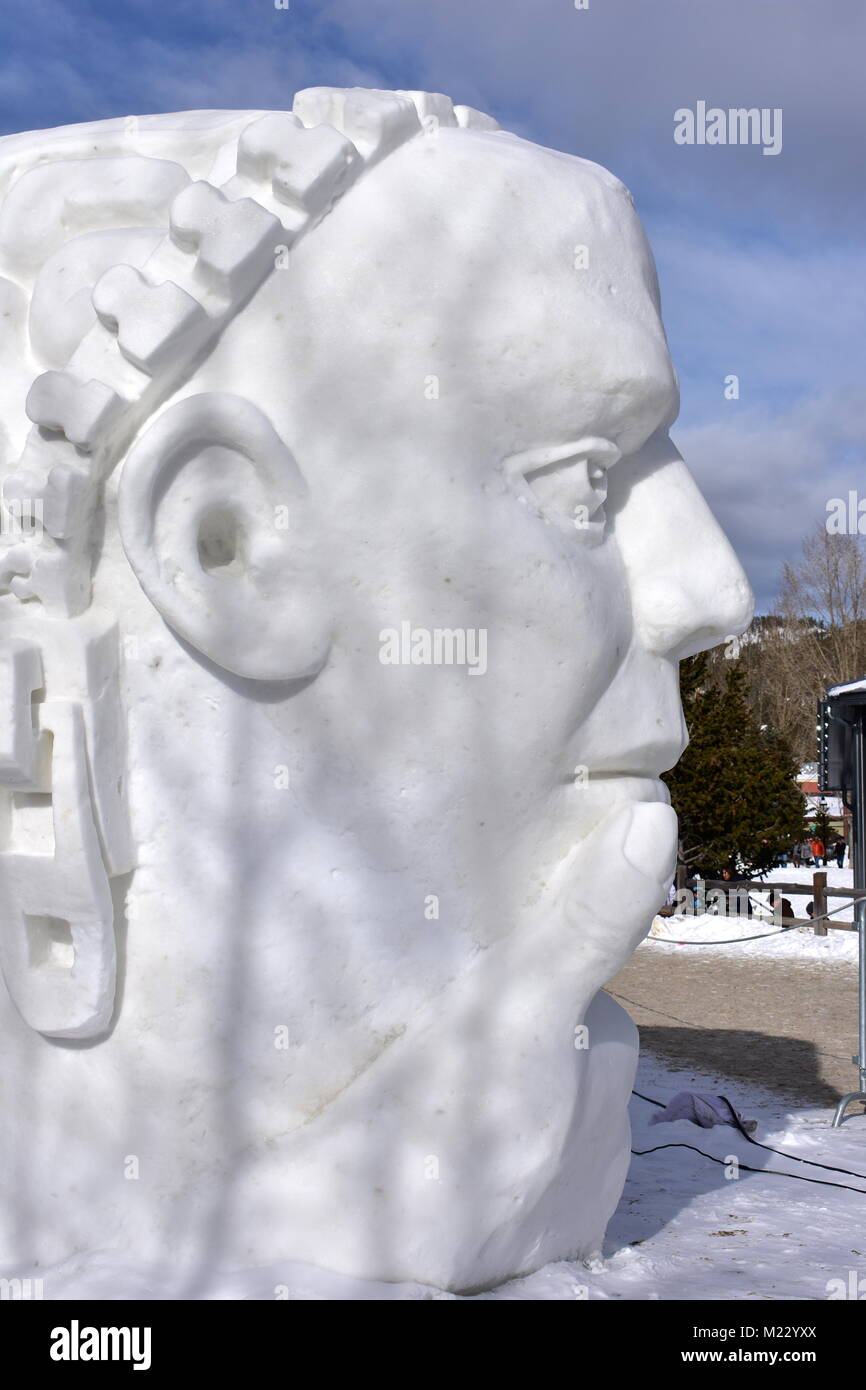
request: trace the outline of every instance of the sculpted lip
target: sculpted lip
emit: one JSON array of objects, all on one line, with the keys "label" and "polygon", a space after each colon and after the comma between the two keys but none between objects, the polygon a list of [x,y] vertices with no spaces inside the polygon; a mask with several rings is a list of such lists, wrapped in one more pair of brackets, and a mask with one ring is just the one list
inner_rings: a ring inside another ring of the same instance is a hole
[{"label": "sculpted lip", "polygon": [[595,772],[590,768],[584,786],[606,784],[608,791],[613,790],[613,785],[620,784],[624,790],[641,800],[665,801],[669,804],[670,799],[669,790],[658,773],[649,773],[642,771]]},{"label": "sculpted lip", "polygon": [[663,880],[672,873],[676,862],[677,828],[677,818],[669,804],[640,802],[634,806],[628,831],[623,846],[623,855],[631,866],[649,877]]},{"label": "sculpted lip", "polygon": [[[672,716],[673,710],[659,710],[656,726],[647,740],[634,738],[639,729],[627,725],[632,712],[618,711],[616,719],[610,725],[611,730],[621,734],[619,746],[593,752],[594,738],[589,738],[581,731],[577,731],[567,756],[574,757],[574,766],[585,766],[591,781],[616,780],[626,778],[657,779],[666,771],[676,765],[689,743],[684,723]],[[648,711],[642,716],[648,719],[654,711]],[[582,757],[581,743],[586,751]]]}]

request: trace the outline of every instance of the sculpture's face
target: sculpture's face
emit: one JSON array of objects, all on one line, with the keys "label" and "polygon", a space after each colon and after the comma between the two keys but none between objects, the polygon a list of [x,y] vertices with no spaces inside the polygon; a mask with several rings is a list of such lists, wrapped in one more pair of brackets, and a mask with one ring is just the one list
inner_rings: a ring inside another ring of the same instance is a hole
[{"label": "sculpture's face", "polygon": [[[132,805],[141,866],[129,893],[132,914],[168,892],[187,893],[191,911],[211,889],[225,836],[256,842],[255,912],[275,924],[299,883],[329,920],[368,914],[356,942],[388,973],[393,955],[418,986],[417,963],[396,944],[433,899],[448,899],[439,934],[461,954],[533,920],[587,919],[580,933],[586,996],[628,956],[670,871],[675,829],[659,774],[674,764],[684,744],[676,659],[742,628],[750,613],[747,581],[665,432],[676,414],[677,389],[660,321],[654,267],[627,191],[601,168],[503,135],[444,128],[403,145],[367,173],[275,269],[176,396],[145,425],[111,482],[130,568],[110,509],[94,607],[118,614],[127,643]],[[91,284],[117,259],[142,263],[162,233],[102,230],[61,244],[36,282],[30,316],[31,340],[48,364],[71,352],[86,327]],[[629,827],[651,881],[590,951],[596,899],[619,872]],[[639,802],[652,804],[638,819],[624,811],[592,876],[579,848],[602,820]],[[3,236],[22,262],[39,257],[7,208]],[[236,907],[223,893],[209,910],[228,932]],[[171,194],[184,175],[171,165],[158,167]]]},{"label": "sculpture's face", "polygon": [[[665,432],[676,411],[676,385],[660,322],[652,262],[626,192],[603,170],[511,139],[444,131],[394,154],[361,182],[269,280],[183,395],[226,389],[255,403],[293,451],[311,494],[299,524],[311,546],[334,640],[324,667],[307,687],[266,707],[275,763],[293,760],[292,783],[322,835],[347,831],[351,861],[389,884],[391,909],[402,919],[430,893],[449,898],[461,931],[486,939],[517,926],[551,873],[618,802],[668,801],[657,775],[674,764],[684,744],[676,659],[741,628],[748,617],[748,586],[735,558]],[[646,854],[661,884],[671,868],[673,819],[661,811]],[[640,910],[607,939],[603,971],[625,959],[648,922]],[[456,665],[436,664],[436,629],[456,633]],[[174,489],[154,534],[170,536],[185,495]],[[188,468],[192,489],[213,495],[212,469],[198,479]],[[621,844],[613,844],[601,878],[619,873]],[[222,576],[228,588],[245,582],[237,561]],[[179,565],[169,540],[163,562],[167,574]],[[261,708],[251,703],[246,716],[261,726]]]}]

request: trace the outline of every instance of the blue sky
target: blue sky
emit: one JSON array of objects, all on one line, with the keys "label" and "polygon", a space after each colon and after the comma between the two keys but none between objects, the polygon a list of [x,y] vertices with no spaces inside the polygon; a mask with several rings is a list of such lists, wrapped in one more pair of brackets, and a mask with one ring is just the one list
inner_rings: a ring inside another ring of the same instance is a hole
[{"label": "blue sky", "polygon": [[[320,84],[434,89],[489,111],[518,134],[605,163],[631,187],[657,255],[668,335],[682,382],[683,406],[675,437],[750,572],[761,612],[772,606],[782,561],[798,550],[800,537],[826,515],[826,500],[858,487],[864,492],[866,264],[866,105],[862,67],[866,44],[866,6],[857,0],[594,0],[583,11],[570,0],[293,0],[286,12],[263,0],[4,0],[0,28],[0,134],[124,114],[200,108],[289,108],[296,88]],[[758,146],[679,146],[673,141],[674,111],[702,100],[713,106],[782,108],[782,151],[768,158]],[[724,380],[732,372],[740,379],[740,400],[725,400]]]}]

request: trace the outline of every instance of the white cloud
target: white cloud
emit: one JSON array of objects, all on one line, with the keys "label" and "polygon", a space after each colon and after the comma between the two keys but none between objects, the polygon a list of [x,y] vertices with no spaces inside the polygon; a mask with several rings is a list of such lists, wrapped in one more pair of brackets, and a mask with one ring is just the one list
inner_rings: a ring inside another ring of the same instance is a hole
[{"label": "white cloud", "polygon": [[802,538],[827,516],[827,500],[845,495],[853,488],[866,498],[866,450],[862,445],[866,410],[861,394],[838,390],[799,403],[777,419],[747,411],[709,424],[674,430],[676,441],[709,503],[728,534],[750,576],[758,598],[758,611],[768,611],[776,595],[782,564],[798,554]]}]

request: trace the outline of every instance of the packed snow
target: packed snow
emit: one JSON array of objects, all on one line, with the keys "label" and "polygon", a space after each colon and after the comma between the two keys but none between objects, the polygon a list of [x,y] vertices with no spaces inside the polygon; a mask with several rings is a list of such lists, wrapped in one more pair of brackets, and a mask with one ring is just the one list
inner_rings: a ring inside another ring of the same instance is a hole
[{"label": "packed snow", "polygon": [[[813,869],[789,867],[775,869],[766,876],[767,892],[751,892],[753,917],[733,916],[708,913],[655,918],[650,933],[650,940],[640,949],[695,950],[697,943],[709,943],[705,949],[719,953],[857,964],[858,933],[829,927],[826,937],[815,936],[812,927],[800,927],[780,933],[778,924],[772,920],[768,889],[774,883],[800,883],[811,887]],[[849,922],[854,919],[852,900],[832,895],[833,887],[852,888],[852,869],[838,868],[834,864],[826,869],[828,890],[827,909],[832,921]],[[810,895],[789,897],[795,916],[805,917]]]}]

